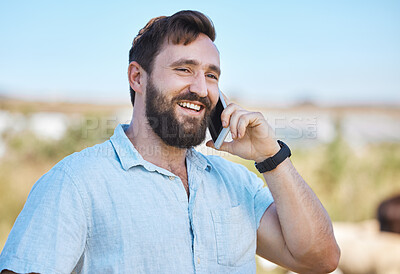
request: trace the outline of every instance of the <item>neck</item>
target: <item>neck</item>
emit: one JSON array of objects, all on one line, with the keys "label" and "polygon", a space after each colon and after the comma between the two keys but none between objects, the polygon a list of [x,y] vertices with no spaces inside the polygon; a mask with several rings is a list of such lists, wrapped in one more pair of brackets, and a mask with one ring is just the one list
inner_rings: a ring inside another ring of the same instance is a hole
[{"label": "neck", "polygon": [[151,127],[147,124],[139,121],[147,121],[145,116],[138,119],[133,118],[126,132],[126,134],[136,149],[143,158],[145,160],[165,169],[175,173],[179,170],[186,169],[186,161],[185,163],[187,149],[178,148],[169,146],[164,143],[159,136],[155,134]]}]

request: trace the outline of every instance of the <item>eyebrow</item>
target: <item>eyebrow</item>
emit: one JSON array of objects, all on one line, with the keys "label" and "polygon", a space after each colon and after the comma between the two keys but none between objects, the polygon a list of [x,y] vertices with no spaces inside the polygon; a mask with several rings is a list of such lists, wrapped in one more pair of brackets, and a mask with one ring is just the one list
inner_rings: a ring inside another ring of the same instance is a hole
[{"label": "eyebrow", "polygon": [[[186,59],[182,58],[172,63],[170,66],[174,67],[186,65],[199,66],[199,62],[195,60],[191,59]],[[213,71],[219,75],[217,76],[220,76],[221,72],[220,68],[218,66],[211,64],[210,63],[207,67],[208,69]]]}]

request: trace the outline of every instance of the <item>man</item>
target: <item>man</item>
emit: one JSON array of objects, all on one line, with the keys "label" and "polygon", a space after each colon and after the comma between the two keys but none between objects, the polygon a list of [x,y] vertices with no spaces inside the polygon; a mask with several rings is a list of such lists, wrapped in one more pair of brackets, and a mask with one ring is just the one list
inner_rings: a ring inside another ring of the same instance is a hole
[{"label": "man", "polygon": [[[208,118],[218,99],[218,82],[220,74],[219,52],[214,44],[215,30],[210,20],[203,14],[193,11],[181,11],[169,17],[159,17],[152,20],[140,31],[131,48],[128,73],[134,113],[130,125],[119,125],[110,140],[65,158],[35,184],[22,211],[11,232],[0,259],[0,268],[19,273],[35,272],[46,273],[255,273],[255,253],[294,271],[321,273],[333,271],[337,267],[339,252],[328,215],[315,195],[296,171],[289,159],[288,148],[275,140],[272,129],[261,114],[247,111],[231,103],[220,116],[224,127],[229,127],[234,141],[222,145],[221,150],[260,163],[276,154],[283,155],[272,169],[263,174],[270,188],[263,188],[263,182],[243,167],[215,156],[204,156],[191,148],[204,141]],[[210,140],[207,146],[214,146]]]}]

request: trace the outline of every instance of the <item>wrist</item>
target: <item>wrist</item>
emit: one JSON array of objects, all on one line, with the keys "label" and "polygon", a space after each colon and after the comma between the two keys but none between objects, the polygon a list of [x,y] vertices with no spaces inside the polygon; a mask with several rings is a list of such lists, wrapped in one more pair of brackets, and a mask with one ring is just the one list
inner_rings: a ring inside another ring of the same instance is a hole
[{"label": "wrist", "polygon": [[262,154],[261,154],[254,158],[254,161],[257,163],[261,162],[267,159],[268,158],[272,157],[279,152],[281,148],[278,142],[274,140],[274,145],[270,146],[272,147],[267,150],[269,151],[267,151]]},{"label": "wrist", "polygon": [[259,162],[255,161],[255,166],[260,173],[262,173],[270,171],[274,169],[285,160],[289,157],[291,156],[291,152],[288,146],[283,142],[279,140],[277,141],[280,147],[280,150],[274,155],[263,160]]}]

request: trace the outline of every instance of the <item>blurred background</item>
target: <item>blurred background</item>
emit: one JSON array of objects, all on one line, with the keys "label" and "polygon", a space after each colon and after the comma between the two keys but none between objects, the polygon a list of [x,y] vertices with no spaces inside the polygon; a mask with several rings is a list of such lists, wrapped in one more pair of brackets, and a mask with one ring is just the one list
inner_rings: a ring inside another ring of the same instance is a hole
[{"label": "blurred background", "polygon": [[[162,15],[170,15],[182,9],[200,10],[212,19],[217,31],[216,44],[221,54],[222,75],[219,88],[232,100],[249,109],[261,111],[275,129],[277,137],[289,144],[293,152],[292,161],[316,193],[334,221],[335,233],[342,250],[339,273],[400,273],[400,234],[392,232],[380,232],[377,217],[379,205],[385,200],[400,194],[400,2],[395,0],[311,1],[204,1],[193,3],[186,1],[112,1],[39,1],[1,0],[0,8],[0,250],[4,245],[8,234],[34,183],[57,162],[67,155],[108,139],[118,123],[129,123],[132,112],[127,78],[128,54],[133,39],[150,18]],[[257,257],[257,273],[286,273],[287,271]],[[400,201],[387,216],[400,223]],[[222,153],[230,160],[240,162],[255,171],[252,163]],[[216,153],[201,145],[198,149],[205,153]]]}]

